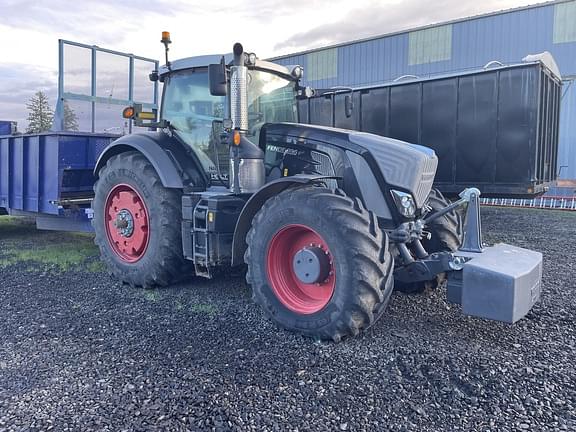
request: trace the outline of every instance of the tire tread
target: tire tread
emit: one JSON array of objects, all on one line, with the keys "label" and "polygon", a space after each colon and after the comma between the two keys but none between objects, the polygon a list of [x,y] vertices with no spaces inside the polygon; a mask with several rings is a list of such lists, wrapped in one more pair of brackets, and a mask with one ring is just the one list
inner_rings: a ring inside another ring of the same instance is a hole
[{"label": "tire tread", "polygon": [[[289,189],[269,199],[255,216],[246,239],[248,245],[244,257],[247,267],[246,282],[252,286],[254,299],[264,310],[271,319],[275,320],[272,310],[268,305],[264,290],[270,290],[266,275],[255,275],[256,269],[252,262],[253,249],[266,244],[267,239],[261,238],[260,227],[269,219],[269,215],[285,207],[289,202],[291,206],[307,206],[319,209],[327,218],[341,227],[341,235],[349,246],[348,253],[353,263],[353,282],[349,289],[353,291],[351,295],[352,301],[342,306],[342,310],[332,316],[331,320],[321,328],[303,331],[296,328],[287,328],[288,330],[299,331],[307,336],[323,339],[329,339],[337,342],[345,338],[354,336],[372,326],[383,313],[389,301],[393,286],[393,258],[388,249],[388,239],[385,233],[379,228],[377,218],[369,211],[365,209],[360,200],[354,200],[338,189],[334,191],[322,187],[304,186]],[[378,281],[374,286],[367,281]]]}]

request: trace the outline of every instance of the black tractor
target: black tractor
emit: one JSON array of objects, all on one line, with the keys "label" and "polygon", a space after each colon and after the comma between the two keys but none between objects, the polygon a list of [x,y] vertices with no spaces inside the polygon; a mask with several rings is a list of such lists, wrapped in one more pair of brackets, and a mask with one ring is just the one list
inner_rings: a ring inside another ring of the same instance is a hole
[{"label": "black tractor", "polygon": [[[196,57],[170,62],[150,77],[164,83],[160,114],[144,112],[138,104],[125,110],[125,117],[133,119],[136,125],[157,130],[130,134],[113,142],[97,161],[93,224],[101,254],[111,272],[124,283],[140,287],[162,286],[193,275],[211,278],[236,266],[247,266],[246,276],[255,300],[270,318],[285,328],[312,337],[337,341],[367,329],[383,314],[394,288],[407,292],[418,292],[447,277],[448,300],[461,304],[464,313],[513,323],[525,315],[540,297],[541,254],[504,244],[486,248],[481,239],[478,190],[468,189],[451,205],[433,186],[438,160],[432,149],[370,134],[298,123],[297,99],[311,96],[313,90],[299,85],[304,70],[299,66],[287,67],[261,60],[235,43],[232,55]],[[167,48],[169,35],[162,36]],[[466,213],[464,224],[460,215]]]}]

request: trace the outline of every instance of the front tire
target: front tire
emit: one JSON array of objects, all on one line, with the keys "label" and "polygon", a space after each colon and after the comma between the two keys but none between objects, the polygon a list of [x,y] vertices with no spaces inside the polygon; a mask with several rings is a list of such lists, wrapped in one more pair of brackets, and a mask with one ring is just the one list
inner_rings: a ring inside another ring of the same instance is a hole
[{"label": "front tire", "polygon": [[100,172],[94,187],[95,195],[93,203],[94,217],[92,223],[95,233],[95,244],[99,247],[102,259],[106,264],[111,273],[123,282],[135,286],[147,287],[168,285],[182,275],[184,269],[187,265],[182,251],[181,228],[181,191],[163,187],[160,178],[148,160],[138,152],[125,152],[110,158]]},{"label": "front tire", "polygon": [[[459,249],[463,240],[463,226],[461,213],[456,209],[437,219],[431,222],[426,228],[431,234],[430,240],[424,239],[422,242],[425,249],[430,253],[445,251],[449,251],[453,252]],[[452,203],[445,198],[441,192],[436,189],[432,189],[429,195],[428,201],[428,205],[432,208],[431,212],[432,214],[446,207]]]},{"label": "front tire", "polygon": [[[335,192],[325,188],[315,187],[301,187],[287,190],[268,200],[255,216],[247,238],[248,247],[245,256],[245,261],[248,266],[247,281],[252,286],[254,299],[271,319],[283,328],[314,338],[337,341],[349,336],[354,336],[374,324],[384,311],[393,289],[393,259],[388,249],[387,235],[379,229],[376,217],[362,206],[360,201],[349,198],[340,189]],[[311,267],[301,267],[306,259],[310,259]]]}]

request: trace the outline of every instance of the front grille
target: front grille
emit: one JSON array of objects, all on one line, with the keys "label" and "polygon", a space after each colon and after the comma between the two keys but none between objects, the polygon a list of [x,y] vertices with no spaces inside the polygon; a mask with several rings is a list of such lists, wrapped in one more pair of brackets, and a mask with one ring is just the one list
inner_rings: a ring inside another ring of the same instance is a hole
[{"label": "front grille", "polygon": [[430,192],[432,188],[434,181],[438,163],[438,159],[434,157],[435,158],[428,158],[424,163],[422,170],[421,179],[419,184],[414,192],[415,196],[414,196],[416,203],[420,206],[424,203]]}]

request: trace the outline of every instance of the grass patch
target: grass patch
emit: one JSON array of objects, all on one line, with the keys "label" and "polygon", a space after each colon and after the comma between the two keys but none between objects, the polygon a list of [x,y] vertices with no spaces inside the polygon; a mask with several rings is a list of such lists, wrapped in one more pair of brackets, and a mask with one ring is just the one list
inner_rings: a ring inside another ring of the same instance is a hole
[{"label": "grass patch", "polygon": [[194,313],[201,314],[205,314],[211,316],[215,316],[218,311],[218,310],[214,305],[203,303],[196,303],[191,305],[190,310]]},{"label": "grass patch", "polygon": [[97,256],[97,250],[90,244],[85,244],[82,242],[50,245],[44,245],[27,249],[20,249],[15,245],[5,251],[4,256],[0,261],[0,267],[4,267],[22,262],[31,263],[36,263],[47,266],[55,267],[61,271],[67,271],[78,268],[89,258]]},{"label": "grass patch", "polygon": [[102,273],[106,271],[107,269],[106,265],[101,261],[100,260],[96,260],[87,264],[86,267],[87,271],[91,273]]},{"label": "grass patch", "polygon": [[219,309],[215,305],[208,303],[201,302],[199,298],[195,296],[181,295],[175,299],[173,304],[176,311],[184,313],[189,313],[205,315],[212,317],[217,315]]},{"label": "grass patch", "polygon": [[104,265],[98,260],[99,252],[93,242],[93,236],[85,233],[66,233],[50,231],[38,231],[29,219],[6,216],[0,216],[0,268],[21,263],[53,268],[59,271],[65,271],[76,270],[88,267],[88,271],[103,271]]},{"label": "grass patch", "polygon": [[0,215],[0,240],[11,238],[15,238],[24,236],[29,235],[34,230],[36,230],[34,220],[30,218],[22,217],[16,217],[4,215]]},{"label": "grass patch", "polygon": [[153,302],[157,302],[161,297],[161,295],[159,291],[154,289],[145,289],[144,292],[144,298],[148,301]]},{"label": "grass patch", "polygon": [[0,226],[2,226],[12,224],[18,219],[14,217],[6,215],[2,215],[1,217],[0,215]]}]

